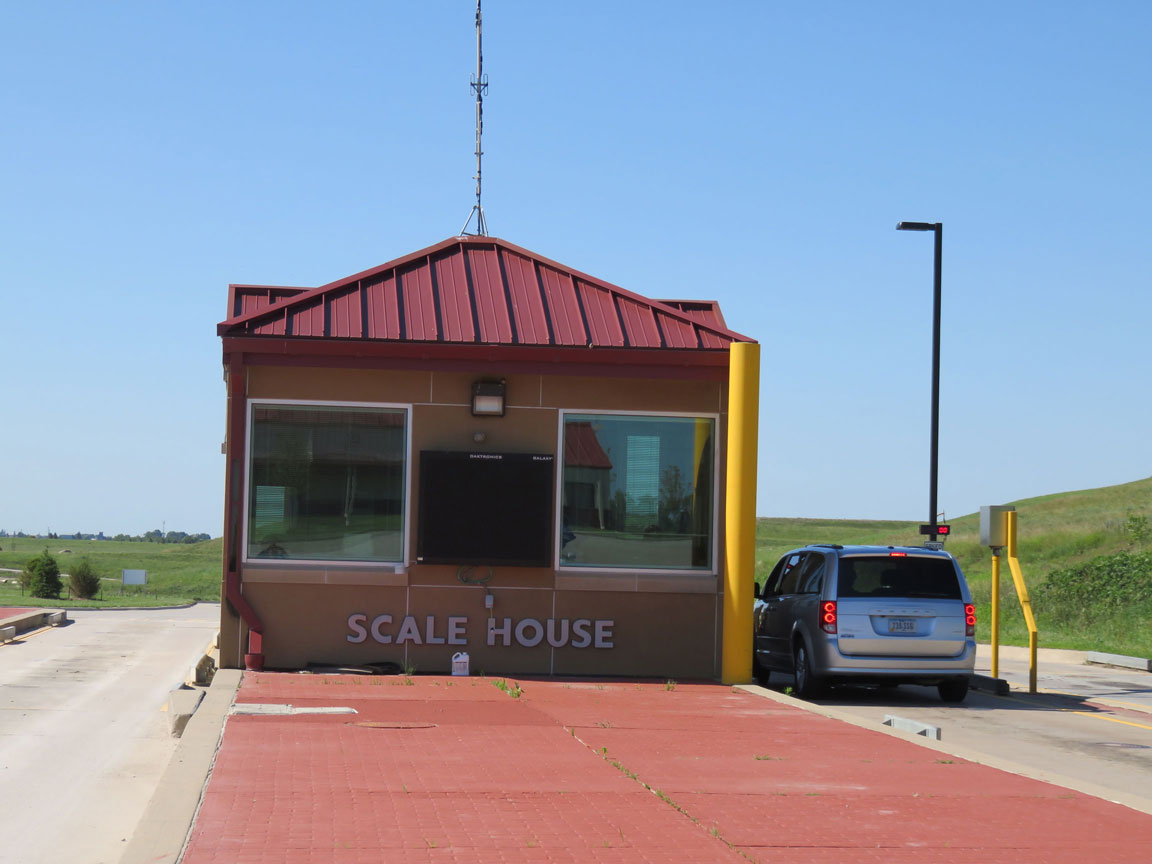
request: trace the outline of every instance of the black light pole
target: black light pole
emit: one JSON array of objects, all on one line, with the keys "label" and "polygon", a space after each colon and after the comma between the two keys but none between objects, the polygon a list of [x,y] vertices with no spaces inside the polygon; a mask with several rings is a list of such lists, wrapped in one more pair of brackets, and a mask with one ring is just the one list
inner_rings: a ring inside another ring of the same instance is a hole
[{"label": "black light pole", "polygon": [[896,230],[927,231],[934,231],[934,282],[931,417],[930,476],[930,512],[929,516],[930,536],[935,540],[938,534],[937,499],[938,464],[939,414],[940,331],[941,319],[941,267],[942,245],[942,223],[906,222],[898,222]]}]

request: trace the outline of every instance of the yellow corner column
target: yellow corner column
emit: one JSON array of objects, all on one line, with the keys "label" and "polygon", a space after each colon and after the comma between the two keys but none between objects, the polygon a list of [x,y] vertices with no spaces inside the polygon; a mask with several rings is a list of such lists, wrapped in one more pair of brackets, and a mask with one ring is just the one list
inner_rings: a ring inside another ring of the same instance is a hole
[{"label": "yellow corner column", "polygon": [[759,376],[759,345],[755,343],[731,343],[730,354],[726,484],[725,541],[721,675],[722,682],[728,684],[746,683],[752,680],[753,608],[754,599],[758,412]]}]

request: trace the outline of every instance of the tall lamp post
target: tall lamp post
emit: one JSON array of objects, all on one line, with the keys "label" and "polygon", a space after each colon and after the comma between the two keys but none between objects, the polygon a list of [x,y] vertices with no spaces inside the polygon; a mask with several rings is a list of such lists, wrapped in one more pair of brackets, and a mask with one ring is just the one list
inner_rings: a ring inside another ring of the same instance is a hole
[{"label": "tall lamp post", "polygon": [[910,222],[900,222],[896,225],[897,230],[912,231],[932,231],[934,235],[934,285],[931,408],[930,483],[930,507],[928,533],[933,540],[941,539],[938,523],[937,494],[938,469],[939,409],[940,333],[941,315],[941,266],[942,244],[942,223]]}]

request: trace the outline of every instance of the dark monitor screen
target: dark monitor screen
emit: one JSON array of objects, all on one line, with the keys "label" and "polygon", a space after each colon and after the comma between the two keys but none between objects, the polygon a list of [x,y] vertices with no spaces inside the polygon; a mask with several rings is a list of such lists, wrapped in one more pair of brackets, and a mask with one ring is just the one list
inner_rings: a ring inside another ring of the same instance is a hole
[{"label": "dark monitor screen", "polygon": [[422,563],[523,566],[551,566],[553,523],[555,457],[550,454],[501,454],[451,451],[422,451],[420,455],[419,506],[416,561]]}]

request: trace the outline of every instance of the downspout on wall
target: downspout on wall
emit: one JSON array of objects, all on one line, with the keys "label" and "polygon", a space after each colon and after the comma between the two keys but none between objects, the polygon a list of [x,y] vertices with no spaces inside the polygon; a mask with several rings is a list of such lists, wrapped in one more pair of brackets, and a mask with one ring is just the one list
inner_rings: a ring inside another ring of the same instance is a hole
[{"label": "downspout on wall", "polygon": [[240,539],[242,534],[240,521],[244,513],[243,490],[247,403],[245,373],[242,353],[225,356],[228,428],[227,441],[227,498],[225,504],[224,544],[223,557],[224,585],[224,600],[249,628],[247,650],[244,655],[245,668],[258,669],[263,667],[262,636],[264,627],[259,617],[243,596],[240,578]]}]

